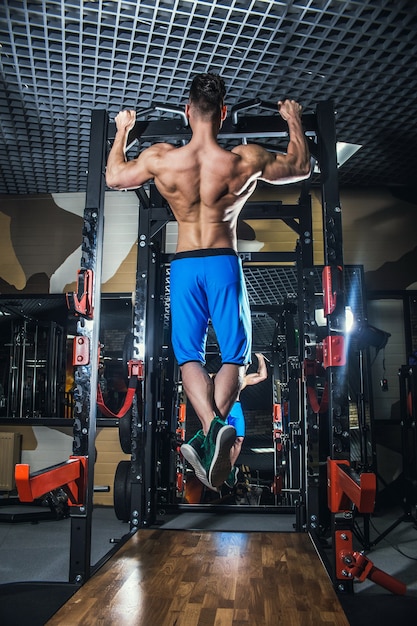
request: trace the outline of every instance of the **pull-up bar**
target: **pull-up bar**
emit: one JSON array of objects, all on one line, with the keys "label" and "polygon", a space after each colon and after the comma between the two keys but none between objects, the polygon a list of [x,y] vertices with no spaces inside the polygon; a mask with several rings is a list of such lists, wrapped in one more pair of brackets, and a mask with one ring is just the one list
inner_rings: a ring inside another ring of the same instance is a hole
[{"label": "pull-up bar", "polygon": [[[288,124],[278,113],[278,106],[258,99],[254,99],[237,104],[231,110],[232,115],[226,118],[218,134],[218,139],[245,139],[288,137]],[[156,111],[173,113],[179,115],[179,119],[165,119],[151,120],[137,119],[136,123],[129,136],[129,144],[135,139],[145,142],[168,141],[168,142],[183,141],[191,136],[191,131],[183,109],[166,104],[158,103],[151,107],[137,112],[138,118]],[[306,134],[316,136],[317,130],[317,119],[315,114],[303,114],[302,119],[303,127]],[[265,115],[239,116],[239,112],[255,106],[276,111],[277,115]],[[114,122],[110,122],[108,137],[111,141],[114,137],[116,128]]]}]

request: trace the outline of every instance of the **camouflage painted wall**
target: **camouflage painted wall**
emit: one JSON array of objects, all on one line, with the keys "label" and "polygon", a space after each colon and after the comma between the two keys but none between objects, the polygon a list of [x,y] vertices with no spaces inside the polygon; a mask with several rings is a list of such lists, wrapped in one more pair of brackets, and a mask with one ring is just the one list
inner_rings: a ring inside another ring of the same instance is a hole
[{"label": "camouflage painted wall", "polygon": [[[27,196],[0,196],[0,293],[5,294],[32,294],[61,293],[75,290],[75,281],[81,258],[81,241],[84,194],[56,194]],[[391,290],[417,288],[417,212],[415,203],[401,199],[382,189],[354,191],[340,191],[343,216],[345,263],[364,265],[367,289],[378,290]],[[102,292],[131,292],[135,289],[137,220],[138,204],[135,192],[107,192],[105,202],[105,226],[102,283]],[[292,250],[296,242],[296,234],[280,220],[252,220],[248,223],[255,233],[256,242],[241,242],[241,250],[250,249],[251,244],[264,251]],[[322,213],[320,192],[313,190],[313,228],[315,264],[323,264]],[[254,196],[255,200],[278,198],[285,203],[295,203],[298,198],[297,188],[273,188],[262,189]],[[171,246],[175,246],[175,234],[171,230]]]},{"label": "camouflage painted wall", "polygon": [[[17,196],[0,196],[0,294],[37,294],[62,293],[75,290],[77,272],[81,262],[81,247],[85,194],[56,194],[52,195]],[[135,193],[109,193],[105,196],[105,226],[102,277],[102,292],[133,292],[135,284],[138,203]]]}]

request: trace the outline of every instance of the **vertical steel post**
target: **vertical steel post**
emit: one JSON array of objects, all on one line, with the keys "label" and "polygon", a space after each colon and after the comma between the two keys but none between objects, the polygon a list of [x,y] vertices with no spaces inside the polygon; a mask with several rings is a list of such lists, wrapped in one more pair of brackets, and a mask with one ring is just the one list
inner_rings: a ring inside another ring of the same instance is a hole
[{"label": "vertical steel post", "polygon": [[140,201],[139,208],[138,231],[138,243],[134,316],[134,345],[133,356],[144,363],[144,379],[142,383],[141,405],[134,404],[132,414],[132,443],[130,487],[131,500],[130,505],[131,511],[130,524],[133,529],[147,524],[146,506],[147,476],[151,470],[144,452],[148,444],[152,427],[148,422],[152,422],[148,406],[151,401],[149,393],[149,363],[152,358],[149,342],[148,322],[149,274],[149,257],[151,253],[150,242],[151,237],[150,228],[150,208]]},{"label": "vertical steel post", "polygon": [[88,474],[85,501],[82,505],[71,507],[70,514],[71,522],[70,566],[69,582],[84,583],[90,576],[92,514],[93,502],[97,396],[100,308],[102,253],[103,253],[105,172],[106,148],[108,120],[106,110],[92,110],[86,198],[85,203],[81,266],[81,271],[88,270],[93,271],[93,313],[87,317],[80,316],[77,326],[77,340],[88,345],[88,358],[84,364],[74,366],[75,389],[74,398],[73,455],[88,457]]},{"label": "vertical steel post", "polygon": [[296,254],[298,293],[297,303],[298,309],[298,345],[297,350],[299,361],[299,375],[297,380],[299,424],[299,434],[300,444],[298,448],[299,478],[300,494],[296,509],[296,531],[301,532],[305,526],[307,512],[308,490],[307,461],[308,449],[308,440],[306,394],[305,380],[302,369],[306,355],[306,347],[309,341],[309,336],[311,315],[314,315],[314,305],[313,266],[314,262],[313,249],[313,229],[311,196],[309,192],[310,180],[303,182],[299,201],[300,211],[300,238],[296,248]]},{"label": "vertical steel post", "polygon": [[138,248],[135,304],[134,311],[134,357],[144,362],[144,375],[141,407],[133,411],[133,430],[130,485],[131,501],[131,527],[146,527],[153,523],[156,517],[157,476],[156,441],[158,414],[160,407],[160,366],[162,326],[160,291],[160,276],[161,272],[160,259],[160,230],[156,227],[156,235],[153,231],[152,209],[159,207],[162,200],[154,185],[151,185],[149,199],[140,194]]},{"label": "vertical steel post", "polygon": [[349,416],[347,382],[347,369],[344,358],[345,318],[345,295],[343,253],[342,218],[339,194],[337,165],[335,115],[332,100],[318,103],[317,110],[318,138],[322,184],[324,253],[324,261],[327,268],[328,285],[333,301],[326,314],[328,342],[328,359],[326,368],[329,391],[329,411],[330,421],[328,425],[329,445],[330,458],[349,460],[350,447],[349,442]]},{"label": "vertical steel post", "polygon": [[[323,275],[324,311],[327,322],[327,335],[323,341],[324,365],[326,372],[326,382],[328,393],[328,402],[327,416],[327,425],[320,424],[320,467],[324,467],[325,458],[350,460],[348,384],[345,348],[345,295],[343,253],[342,220],[338,181],[336,142],[336,132],[334,102],[324,101],[317,104],[317,116],[319,161],[320,165],[323,214],[324,259],[325,265]],[[353,518],[349,519],[349,513],[331,514],[331,526],[333,541],[333,554],[332,573],[334,583],[339,591],[353,591],[353,581],[348,579],[336,580],[336,533],[341,524],[353,529]],[[328,516],[327,498],[322,497],[321,501],[325,510],[319,510],[319,518]],[[320,477],[320,490],[325,492],[327,485],[327,474],[323,471]]]}]

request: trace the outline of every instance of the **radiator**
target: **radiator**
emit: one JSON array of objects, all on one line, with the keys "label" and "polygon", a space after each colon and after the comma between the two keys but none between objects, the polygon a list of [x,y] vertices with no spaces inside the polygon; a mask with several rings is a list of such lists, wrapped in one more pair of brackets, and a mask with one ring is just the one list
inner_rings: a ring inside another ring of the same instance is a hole
[{"label": "radiator", "polygon": [[21,434],[10,432],[0,432],[0,491],[12,491],[15,487],[15,481],[14,477],[15,469],[15,465],[20,462],[21,446]]}]

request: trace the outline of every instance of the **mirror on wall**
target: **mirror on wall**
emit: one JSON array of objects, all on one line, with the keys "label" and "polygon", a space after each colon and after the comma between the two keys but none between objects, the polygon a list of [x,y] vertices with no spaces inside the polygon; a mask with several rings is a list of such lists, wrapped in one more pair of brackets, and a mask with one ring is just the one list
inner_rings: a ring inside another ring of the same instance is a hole
[{"label": "mirror on wall", "polygon": [[[74,374],[72,361],[73,339],[76,334],[77,318],[69,315],[65,294],[18,297],[14,295],[0,297],[0,417],[35,419],[51,418],[64,419],[73,417],[73,398]],[[100,362],[100,382],[110,409],[116,411],[123,401],[126,384],[126,372],[123,364],[127,338],[131,330],[132,318],[132,294],[104,294],[102,298],[100,328],[101,355]]]}]

